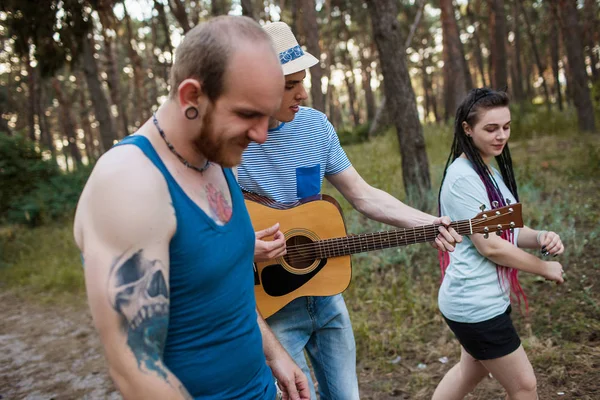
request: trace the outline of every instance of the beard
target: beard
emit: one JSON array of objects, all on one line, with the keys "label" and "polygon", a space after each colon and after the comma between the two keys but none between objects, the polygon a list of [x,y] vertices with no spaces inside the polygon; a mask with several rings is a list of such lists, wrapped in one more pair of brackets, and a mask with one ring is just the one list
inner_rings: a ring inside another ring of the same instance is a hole
[{"label": "beard", "polygon": [[199,137],[195,143],[197,149],[211,162],[218,164],[223,167],[230,168],[238,165],[241,161],[242,151],[238,151],[238,147],[243,146],[240,140],[226,140],[214,131],[214,109],[212,103],[207,108],[206,112],[202,118],[202,129]]}]

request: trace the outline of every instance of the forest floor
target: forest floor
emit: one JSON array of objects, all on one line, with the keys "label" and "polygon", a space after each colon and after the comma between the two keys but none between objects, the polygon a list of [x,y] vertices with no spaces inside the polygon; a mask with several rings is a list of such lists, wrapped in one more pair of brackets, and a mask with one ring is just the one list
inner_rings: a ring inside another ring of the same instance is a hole
[{"label": "forest floor", "polygon": [[[25,301],[11,291],[0,293],[0,302],[3,306],[0,310],[0,399],[56,400],[83,399],[121,399],[109,378],[98,335],[92,326],[92,320],[86,305],[51,305]],[[590,400],[600,398],[600,338],[598,334],[591,343],[572,346],[567,350],[547,343],[535,343],[533,351],[535,359],[547,359],[548,364],[536,366],[540,399],[573,399]],[[388,373],[359,364],[358,369],[362,400],[426,399],[431,397],[431,388],[412,393],[406,389],[408,383],[417,375],[424,381],[439,380],[451,365],[448,363],[434,362],[422,370],[405,365],[400,360]],[[504,399],[503,390],[494,379],[486,378],[467,399]],[[549,363],[552,358],[560,358],[562,362]]]}]

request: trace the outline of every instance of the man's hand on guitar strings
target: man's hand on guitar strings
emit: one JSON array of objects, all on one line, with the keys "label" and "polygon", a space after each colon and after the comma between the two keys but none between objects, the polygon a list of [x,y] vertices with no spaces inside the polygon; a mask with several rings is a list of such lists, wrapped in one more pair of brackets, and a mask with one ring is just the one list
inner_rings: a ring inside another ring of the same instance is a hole
[{"label": "man's hand on guitar strings", "polygon": [[438,229],[440,233],[439,233],[434,242],[431,242],[432,247],[442,251],[446,251],[450,252],[454,251],[456,244],[462,242],[462,236],[459,234],[450,226],[451,222],[450,218],[446,216],[442,216],[433,220],[433,224],[442,224]]},{"label": "man's hand on guitar strings", "polygon": [[[255,232],[256,239],[255,244],[254,261],[259,262],[265,261],[286,255],[286,243],[284,234],[279,229],[279,223],[278,223],[266,229]],[[273,240],[262,240],[265,238],[273,235]]]}]

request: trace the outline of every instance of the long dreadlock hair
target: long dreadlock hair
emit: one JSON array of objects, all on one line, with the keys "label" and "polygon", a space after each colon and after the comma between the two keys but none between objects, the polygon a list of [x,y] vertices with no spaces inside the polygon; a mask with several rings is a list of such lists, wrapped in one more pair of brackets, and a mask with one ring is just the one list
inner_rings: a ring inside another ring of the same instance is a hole
[{"label": "long dreadlock hair", "polygon": [[[487,165],[486,165],[471,138],[466,135],[463,126],[463,121],[473,128],[480,118],[480,111],[509,106],[509,98],[506,92],[493,90],[488,88],[478,88],[470,91],[465,99],[457,109],[454,126],[454,137],[449,156],[446,163],[438,197],[438,204],[441,210],[440,197],[443,183],[449,166],[463,153],[471,163],[476,172],[484,184],[490,203],[497,201],[500,207],[507,205],[506,199],[504,199],[496,181]],[[516,200],[519,201],[517,186],[514,175],[511,156],[508,144],[506,144],[501,154],[495,157],[504,182]],[[528,308],[527,299],[518,279],[518,270],[497,264],[496,269],[499,281],[501,285],[508,279],[512,293],[520,305],[522,299]],[[440,265],[443,279],[450,260],[448,253],[439,252]],[[500,237],[514,244],[514,235],[510,230],[505,230]]]}]

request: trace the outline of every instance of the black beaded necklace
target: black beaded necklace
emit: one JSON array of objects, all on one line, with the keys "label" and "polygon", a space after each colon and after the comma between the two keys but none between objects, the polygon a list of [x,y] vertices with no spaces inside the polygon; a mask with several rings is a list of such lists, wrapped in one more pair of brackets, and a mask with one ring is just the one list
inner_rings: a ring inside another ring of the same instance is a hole
[{"label": "black beaded necklace", "polygon": [[202,173],[208,169],[211,164],[209,160],[207,160],[205,165],[199,168],[191,164],[185,159],[177,152],[172,144],[168,141],[164,132],[159,125],[155,114],[153,114],[153,121],[160,135],[172,153],[177,156],[180,161],[188,168],[190,168]]}]

